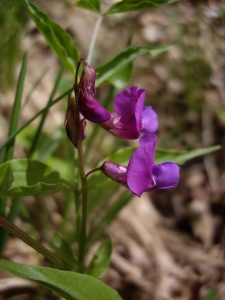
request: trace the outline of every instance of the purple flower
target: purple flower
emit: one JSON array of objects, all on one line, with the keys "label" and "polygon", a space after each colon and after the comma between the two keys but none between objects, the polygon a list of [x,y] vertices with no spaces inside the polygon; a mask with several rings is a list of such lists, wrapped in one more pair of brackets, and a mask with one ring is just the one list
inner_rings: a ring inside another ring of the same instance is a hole
[{"label": "purple flower", "polygon": [[110,119],[105,122],[100,124],[102,127],[114,135],[122,138],[131,139],[135,139],[139,137],[141,132],[146,133],[150,133],[155,132],[158,128],[158,123],[157,116],[154,110],[150,106],[144,107],[145,95],[145,89],[139,89],[134,86],[129,88],[128,88],[117,95],[114,101],[114,106],[115,114],[111,114]]},{"label": "purple flower", "polygon": [[129,162],[128,166],[126,167],[121,166],[112,162],[104,162],[101,168],[102,172],[107,176],[113,180],[125,186],[131,190],[135,194],[140,197],[142,193],[159,189],[163,189],[176,187],[179,181],[179,166],[172,162],[165,162],[161,164],[154,165],[154,159],[156,143],[156,135],[152,134],[147,134],[140,138],[140,147],[132,155]]},{"label": "purple flower", "polygon": [[91,122],[98,123],[105,129],[114,135],[121,138],[132,139],[137,139],[140,135],[141,132],[146,133],[150,133],[155,132],[158,128],[158,123],[157,116],[153,109],[150,106],[144,107],[145,95],[145,90],[134,87],[127,88],[116,96],[114,102],[114,107],[115,113],[110,113],[97,101],[92,97],[95,93],[95,78],[96,74],[94,69],[86,63],[86,64],[83,70],[79,86],[79,90],[78,103],[80,111],[85,118]]}]

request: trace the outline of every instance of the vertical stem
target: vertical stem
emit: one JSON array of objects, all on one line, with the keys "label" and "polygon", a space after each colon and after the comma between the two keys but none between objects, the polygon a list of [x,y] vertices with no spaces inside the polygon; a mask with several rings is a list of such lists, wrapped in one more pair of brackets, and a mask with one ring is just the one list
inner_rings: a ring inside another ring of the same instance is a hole
[{"label": "vertical stem", "polygon": [[78,73],[81,62],[83,60],[82,58],[78,64],[76,71],[75,78],[74,90],[76,99],[76,114],[75,118],[76,122],[76,133],[77,141],[78,159],[78,163],[80,175],[81,183],[82,196],[81,207],[81,220],[79,236],[78,238],[79,242],[79,252],[78,261],[80,272],[84,272],[85,247],[86,241],[86,233],[87,211],[87,180],[85,176],[84,163],[84,157],[82,143],[82,123],[80,120],[79,115],[78,102],[79,94],[78,77]]},{"label": "vertical stem", "polygon": [[89,51],[88,55],[87,60],[89,64],[90,66],[91,64],[91,60],[93,55],[93,51],[97,36],[98,31],[100,26],[103,19],[103,16],[101,15],[99,15],[99,17],[96,23],[93,33],[89,49]]}]

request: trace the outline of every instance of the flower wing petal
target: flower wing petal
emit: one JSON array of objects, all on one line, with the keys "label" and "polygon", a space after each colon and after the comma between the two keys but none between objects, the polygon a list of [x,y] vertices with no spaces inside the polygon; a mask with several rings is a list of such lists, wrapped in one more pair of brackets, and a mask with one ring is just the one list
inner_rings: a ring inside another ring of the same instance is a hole
[{"label": "flower wing petal", "polygon": [[148,133],[152,133],[156,131],[157,131],[158,127],[158,120],[156,112],[153,110],[151,106],[146,106],[148,107],[144,107],[144,109],[142,111],[142,126],[141,132]]},{"label": "flower wing petal", "polygon": [[179,181],[179,173],[180,167],[176,164],[172,162],[167,162],[153,166],[152,173],[156,183],[155,187],[148,189],[148,191],[153,190],[159,189],[163,189],[172,188],[177,186]]}]

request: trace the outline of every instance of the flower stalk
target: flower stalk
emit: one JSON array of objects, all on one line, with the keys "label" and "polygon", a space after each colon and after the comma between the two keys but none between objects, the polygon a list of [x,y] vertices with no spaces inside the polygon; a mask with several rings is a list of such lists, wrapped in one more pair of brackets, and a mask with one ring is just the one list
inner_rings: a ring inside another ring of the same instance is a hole
[{"label": "flower stalk", "polygon": [[78,74],[80,65],[83,60],[84,59],[81,59],[77,67],[75,77],[74,91],[76,100],[76,109],[75,114],[76,114],[75,118],[76,122],[76,142],[78,154],[78,167],[80,175],[82,196],[81,205],[81,218],[80,231],[78,234],[79,251],[78,258],[78,263],[80,271],[80,272],[84,272],[85,247],[86,241],[86,234],[87,212],[87,180],[85,176],[84,163],[84,158],[82,142],[82,121],[80,121],[79,116],[78,101],[80,90],[80,89],[78,85]]}]

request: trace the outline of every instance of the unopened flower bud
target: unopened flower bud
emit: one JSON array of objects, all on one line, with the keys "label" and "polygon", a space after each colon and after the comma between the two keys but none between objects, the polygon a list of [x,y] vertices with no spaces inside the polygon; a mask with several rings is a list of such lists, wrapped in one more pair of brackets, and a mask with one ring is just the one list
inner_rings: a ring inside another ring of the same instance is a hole
[{"label": "unopened flower bud", "polygon": [[95,84],[96,73],[94,68],[90,66],[89,66],[87,62],[85,62],[86,64],[83,69],[80,81],[79,88],[80,86],[80,91],[84,96],[88,98],[90,95],[94,95],[96,93]]},{"label": "unopened flower bud", "polygon": [[79,85],[79,94],[78,101],[79,109],[83,116],[88,120],[94,123],[100,123],[105,122],[110,119],[111,114],[97,101],[92,97],[95,93],[95,81],[96,73],[93,67],[89,66],[86,61],[85,64],[81,77]]},{"label": "unopened flower bud", "polygon": [[[68,108],[66,112],[65,124],[66,132],[68,137],[74,145],[76,148],[77,146],[77,138],[76,134],[77,122],[81,122],[81,121],[83,118],[83,117],[79,112],[79,120],[76,120],[76,101],[74,91],[73,91],[69,94],[68,99]],[[85,124],[83,121],[82,124],[82,140],[86,139],[84,138],[86,137],[84,132],[85,128]]]},{"label": "unopened flower bud", "polygon": [[127,168],[121,165],[120,165],[113,162],[108,161],[104,162],[100,169],[106,176],[115,181],[126,187],[127,187],[126,178]]}]

